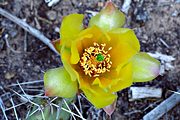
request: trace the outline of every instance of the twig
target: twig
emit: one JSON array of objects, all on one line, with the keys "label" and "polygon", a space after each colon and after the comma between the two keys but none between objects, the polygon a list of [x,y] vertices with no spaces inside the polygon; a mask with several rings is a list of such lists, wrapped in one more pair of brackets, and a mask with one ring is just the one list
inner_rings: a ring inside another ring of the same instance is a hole
[{"label": "twig", "polygon": [[165,70],[170,70],[174,69],[174,66],[170,64],[173,64],[171,62],[175,60],[176,59],[172,56],[167,55],[156,52],[157,53],[148,53],[149,55],[155,58],[160,60],[161,64],[160,69],[160,75],[163,75],[165,72]]},{"label": "twig", "polygon": [[129,100],[131,101],[144,98],[161,98],[162,94],[162,89],[161,88],[149,87],[130,87],[131,94],[131,98]]},{"label": "twig", "polygon": [[123,114],[129,116],[136,113],[142,113],[142,111],[140,110],[133,110],[135,111],[126,112]]},{"label": "twig", "polygon": [[44,18],[37,15],[37,18],[42,21],[51,25],[52,25],[54,24],[50,21]]},{"label": "twig", "polygon": [[37,18],[36,17],[34,18],[36,25],[36,27],[39,31],[41,28],[40,24]]},{"label": "twig", "polygon": [[150,108],[153,108],[157,106],[162,100],[162,99],[159,100],[154,102],[150,104],[145,108],[143,109],[143,113],[144,112]]},{"label": "twig", "polygon": [[24,42],[24,52],[27,52],[27,32],[25,30]]},{"label": "twig", "polygon": [[162,44],[168,48],[170,48],[168,44],[161,38],[160,37],[160,42],[162,42]]},{"label": "twig", "polygon": [[171,56],[163,54],[156,52],[157,53],[152,53],[148,52],[149,55],[162,61],[169,62],[171,62],[175,60],[175,58]]},{"label": "twig", "polygon": [[132,1],[133,0],[125,0],[121,10],[125,13],[128,14],[128,11],[130,7],[130,5]]},{"label": "twig", "polygon": [[48,7],[51,7],[59,2],[61,0],[45,0],[46,3],[48,3]]},{"label": "twig", "polygon": [[21,27],[28,32],[40,40],[44,43],[53,51],[58,55],[60,54],[58,53],[49,39],[42,34],[44,33],[42,33],[36,29],[27,24],[26,22],[20,19],[15,16],[14,16],[1,8],[0,9],[0,14],[9,19],[20,26]]},{"label": "twig", "polygon": [[88,10],[84,11],[87,13],[92,14],[92,16],[94,16],[99,13],[94,11]]},{"label": "twig", "polygon": [[18,51],[17,51],[13,49],[10,45],[8,41],[8,34],[6,34],[5,37],[6,46],[14,53],[18,53],[18,54],[22,52]]},{"label": "twig", "polygon": [[180,95],[180,92],[173,91],[171,90],[167,90],[172,92]]},{"label": "twig", "polygon": [[[180,95],[175,93],[172,95],[164,101],[154,109],[147,114],[143,117],[143,120],[158,120],[163,115],[170,110],[175,106],[180,103]],[[179,93],[180,91],[180,90],[178,91]]]}]

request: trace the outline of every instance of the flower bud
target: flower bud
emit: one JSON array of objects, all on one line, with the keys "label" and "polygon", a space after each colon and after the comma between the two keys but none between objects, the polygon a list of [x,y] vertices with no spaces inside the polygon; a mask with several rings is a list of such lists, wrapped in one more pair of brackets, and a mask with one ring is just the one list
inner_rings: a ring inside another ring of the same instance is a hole
[{"label": "flower bud", "polygon": [[149,81],[153,79],[159,75],[160,67],[160,62],[157,60],[149,56],[148,54],[142,52],[140,53],[139,53],[133,57],[132,61],[133,65],[133,82],[144,82]]},{"label": "flower bud", "polygon": [[69,74],[68,73],[63,67],[58,68],[52,69],[51,69],[47,71],[44,75],[44,80],[45,92],[47,96],[56,96],[68,98],[74,97],[77,92],[78,87],[77,86],[77,81],[72,81]]},{"label": "flower bud", "polygon": [[125,15],[115,7],[115,5],[110,1],[108,1],[105,6],[100,12],[100,13],[94,16],[90,19],[89,26],[90,27],[94,25],[98,26],[104,30],[107,31],[112,30],[114,28],[118,28],[123,26],[125,22]]}]

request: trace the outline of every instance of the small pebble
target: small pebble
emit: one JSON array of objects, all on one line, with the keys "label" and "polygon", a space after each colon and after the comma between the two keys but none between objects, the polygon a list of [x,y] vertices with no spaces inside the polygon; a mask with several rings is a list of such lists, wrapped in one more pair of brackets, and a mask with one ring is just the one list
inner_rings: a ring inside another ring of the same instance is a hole
[{"label": "small pebble", "polygon": [[46,14],[49,20],[53,20],[52,21],[56,19],[57,15],[56,11],[51,10],[46,13]]},{"label": "small pebble", "polygon": [[98,6],[101,7],[105,6],[104,5],[103,2],[98,2]]},{"label": "small pebble", "polygon": [[33,67],[33,70],[36,72],[40,72],[40,66],[36,65],[37,66]]},{"label": "small pebble", "polygon": [[178,15],[178,11],[176,10],[172,13],[172,17],[177,17]]},{"label": "small pebble", "polygon": [[139,8],[136,15],[136,19],[137,21],[145,23],[148,19],[148,15],[147,11],[141,8]]},{"label": "small pebble", "polygon": [[59,27],[55,27],[55,32],[59,33],[60,30]]},{"label": "small pebble", "polygon": [[12,79],[15,75],[15,73],[13,72],[8,72],[6,73],[5,74],[5,78],[9,80],[10,79]]},{"label": "small pebble", "polygon": [[8,32],[13,39],[18,33],[17,29],[10,29]]}]

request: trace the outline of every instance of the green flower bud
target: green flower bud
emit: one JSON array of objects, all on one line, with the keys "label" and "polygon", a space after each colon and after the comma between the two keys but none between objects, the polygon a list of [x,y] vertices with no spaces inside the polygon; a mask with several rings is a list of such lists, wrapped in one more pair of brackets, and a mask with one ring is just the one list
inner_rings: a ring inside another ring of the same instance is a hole
[{"label": "green flower bud", "polygon": [[90,19],[89,26],[90,27],[94,25],[95,25],[101,28],[105,31],[108,31],[113,29],[114,28],[118,28],[123,26],[125,22],[125,15],[115,7],[113,3],[109,1],[110,2],[107,2],[105,6],[100,12],[100,13],[94,16]]},{"label": "green flower bud", "polygon": [[44,75],[44,80],[45,92],[47,96],[56,96],[68,98],[74,97],[77,92],[78,87],[77,86],[77,81],[72,81],[69,74],[68,73],[63,67],[58,68],[52,69],[51,69],[47,71]]},{"label": "green flower bud", "polygon": [[139,53],[133,57],[132,61],[133,65],[132,63],[133,67],[133,82],[144,82],[152,80],[159,75],[160,67],[160,62],[157,60],[149,56],[148,54],[144,53]]}]

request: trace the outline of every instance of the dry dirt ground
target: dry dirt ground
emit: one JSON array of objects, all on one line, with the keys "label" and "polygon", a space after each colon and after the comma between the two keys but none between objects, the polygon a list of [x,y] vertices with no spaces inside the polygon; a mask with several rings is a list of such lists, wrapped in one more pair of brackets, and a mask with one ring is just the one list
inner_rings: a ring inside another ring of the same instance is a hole
[{"label": "dry dirt ground", "polygon": [[[141,51],[149,52],[153,53],[157,52],[172,56],[176,59],[172,63],[174,69],[166,71],[164,75],[158,77],[154,80],[150,82],[134,84],[133,86],[150,86],[164,89],[163,90],[163,96],[159,99],[144,99],[133,101],[129,101],[129,88],[118,92],[119,97],[117,102],[116,109],[111,118],[111,119],[116,120],[122,119],[136,120],[140,119],[151,110],[172,94],[169,90],[177,91],[180,87],[180,10],[180,0],[132,0],[131,6],[127,15],[127,20],[126,27],[132,28],[134,29],[141,44]],[[43,71],[60,66],[61,62],[60,58],[53,53],[49,48],[33,36],[22,29],[17,25],[0,15],[0,97],[5,106],[6,107],[10,107],[11,103],[9,99],[13,96],[14,104],[17,104],[21,102],[18,98],[16,94],[13,93],[11,89],[16,91],[20,91],[20,87],[15,87],[10,89],[6,88],[8,85],[19,82],[24,82],[38,80],[43,80]],[[87,23],[88,19],[91,15],[85,12],[87,10],[98,11],[102,8],[104,0],[62,0],[53,7],[48,7],[44,0],[0,0],[0,7],[8,11],[12,14],[26,21],[30,25],[38,29],[46,36],[50,39],[54,40],[59,38],[58,28],[60,27],[63,16],[73,13],[79,13],[86,14],[87,18],[85,24]],[[82,99],[83,115],[86,118],[92,119],[98,116],[99,119],[108,118],[103,111],[93,109],[85,99]],[[180,119],[180,109],[178,105],[164,115],[161,119],[170,120],[176,120]],[[26,115],[29,107],[26,104],[16,108],[18,117],[23,119]],[[9,119],[15,119],[15,115],[12,109],[6,112],[6,114]],[[113,0],[120,10],[124,1],[117,0]],[[26,90],[30,95],[37,91],[32,91],[32,87]],[[4,120],[3,112],[0,109],[0,119]],[[38,87],[43,89],[43,82]],[[11,47],[7,47],[7,40],[10,46]]]}]

